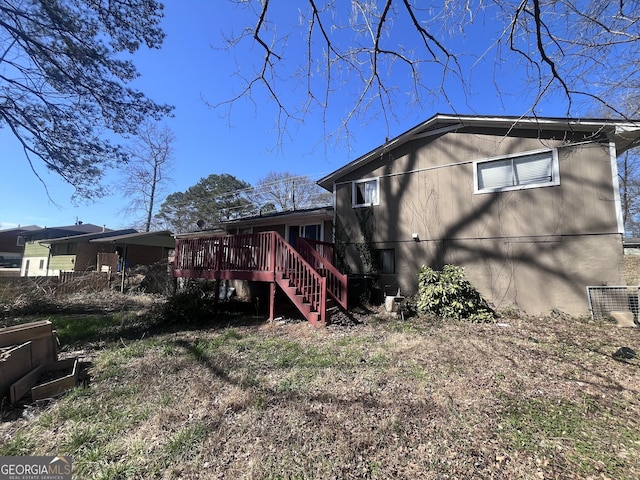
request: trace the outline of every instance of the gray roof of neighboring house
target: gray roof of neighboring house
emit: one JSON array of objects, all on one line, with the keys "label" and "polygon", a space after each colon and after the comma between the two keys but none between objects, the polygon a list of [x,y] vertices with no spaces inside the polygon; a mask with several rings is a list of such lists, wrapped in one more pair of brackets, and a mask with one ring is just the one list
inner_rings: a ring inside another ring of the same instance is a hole
[{"label": "gray roof of neighboring house", "polygon": [[112,231],[101,226],[90,224],[79,223],[79,224],[69,226],[51,227],[38,228],[38,229],[25,232],[23,236],[29,239],[41,240],[44,239],[52,239],[64,237],[68,237],[90,233],[105,232]]},{"label": "gray roof of neighboring house", "polygon": [[125,233],[117,235],[105,237],[98,237],[89,241],[93,243],[103,243],[110,242],[115,244],[128,245],[138,245],[154,247],[175,248],[175,238],[171,231],[165,230],[166,231],[146,232]]},{"label": "gray roof of neighboring house", "polygon": [[623,238],[623,246],[626,247],[640,247],[640,237],[626,237],[628,238]]},{"label": "gray roof of neighboring house", "polygon": [[432,117],[347,164],[319,180],[318,185],[330,191],[335,180],[355,170],[381,155],[410,141],[421,138],[438,136],[463,129],[499,128],[507,132],[515,130],[582,132],[598,136],[609,137],[613,139],[619,154],[640,144],[640,119],[630,121],[605,119],[538,117],[494,116],[442,114],[436,114]]},{"label": "gray roof of neighboring house", "polygon": [[137,231],[133,229],[124,229],[122,230],[109,230],[73,235],[71,235],[42,240],[40,243],[52,244],[73,242],[74,243],[86,243],[97,239],[114,237],[115,236],[127,234],[137,233]]},{"label": "gray roof of neighboring house", "polygon": [[0,235],[3,234],[15,234],[15,233],[19,234],[23,232],[33,231],[42,229],[42,227],[35,225],[29,225],[27,226],[23,226],[15,227],[4,229],[0,229]]}]

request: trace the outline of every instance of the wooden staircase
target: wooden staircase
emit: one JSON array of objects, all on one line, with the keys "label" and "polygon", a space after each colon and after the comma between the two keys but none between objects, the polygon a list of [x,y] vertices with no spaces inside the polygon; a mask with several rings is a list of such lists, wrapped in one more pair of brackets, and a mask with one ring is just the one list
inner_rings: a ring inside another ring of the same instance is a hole
[{"label": "wooden staircase", "polygon": [[295,248],[285,241],[283,237],[273,231],[276,260],[275,265],[275,282],[287,295],[292,302],[311,324],[326,323],[326,281],[303,257]]},{"label": "wooden staircase", "polygon": [[326,323],[327,302],[330,297],[346,310],[347,286],[346,276],[340,273],[333,264],[333,245],[325,242],[315,242],[304,239],[298,239],[297,246],[300,251],[289,244],[276,232],[177,239],[174,264],[174,276],[186,278],[203,278],[216,280],[231,279],[266,281],[271,283],[271,298],[270,319],[274,317],[275,284],[279,286],[305,318],[314,325]]},{"label": "wooden staircase", "polygon": [[348,308],[347,301],[347,276],[339,272],[334,264],[335,253],[333,243],[317,241],[300,237],[296,241],[296,246],[297,250],[316,272],[326,279],[326,288],[329,296],[328,301],[333,300],[345,310]]}]

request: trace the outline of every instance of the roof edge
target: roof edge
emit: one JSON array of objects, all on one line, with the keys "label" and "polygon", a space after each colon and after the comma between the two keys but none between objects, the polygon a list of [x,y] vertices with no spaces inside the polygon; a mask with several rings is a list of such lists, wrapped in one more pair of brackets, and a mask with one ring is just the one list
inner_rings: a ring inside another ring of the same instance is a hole
[{"label": "roof edge", "polygon": [[[626,150],[637,145],[640,140],[640,119],[632,120],[623,120],[595,118],[543,117],[472,115],[450,114],[437,113],[430,118],[341,167],[317,181],[317,184],[331,192],[334,180],[366,164],[371,160],[415,138],[419,134],[423,136],[435,136],[465,127],[491,127],[520,128],[542,130],[546,130],[554,128],[563,130],[593,132],[603,131],[613,138],[622,153]],[[434,128],[441,124],[443,128]]]}]

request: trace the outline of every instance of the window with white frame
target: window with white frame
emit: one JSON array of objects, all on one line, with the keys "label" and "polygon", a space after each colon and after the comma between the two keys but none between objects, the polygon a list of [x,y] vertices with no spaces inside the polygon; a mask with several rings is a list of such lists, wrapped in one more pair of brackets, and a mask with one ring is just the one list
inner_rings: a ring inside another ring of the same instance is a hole
[{"label": "window with white frame", "polygon": [[353,206],[362,206],[379,205],[379,179],[377,178],[364,180],[353,182],[352,201]]},{"label": "window with white frame", "polygon": [[557,149],[524,153],[519,155],[504,157],[499,157],[483,161],[474,162],[475,193],[480,193],[559,185],[559,174]]}]

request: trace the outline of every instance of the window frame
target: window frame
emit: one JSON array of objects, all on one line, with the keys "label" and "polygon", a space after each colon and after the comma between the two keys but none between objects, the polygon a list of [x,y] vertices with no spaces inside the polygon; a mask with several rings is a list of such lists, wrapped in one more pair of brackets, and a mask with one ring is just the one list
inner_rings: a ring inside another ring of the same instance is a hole
[{"label": "window frame", "polygon": [[[372,249],[375,254],[376,269],[376,273],[383,275],[392,275],[396,274],[396,252],[395,248],[381,248],[377,249]],[[391,271],[387,271],[387,269],[384,269],[385,262],[383,262],[383,257],[385,253],[390,254]]]},{"label": "window frame", "polygon": [[[557,148],[542,149],[499,156],[488,158],[490,159],[477,160],[473,162],[474,190],[474,194],[491,193],[497,192],[521,190],[533,188],[539,188],[560,185],[560,180],[558,154]],[[510,159],[512,166],[514,161],[529,157],[538,156],[542,154],[550,154],[551,158],[551,180],[543,182],[535,182],[489,188],[480,188],[479,183],[480,181],[479,170],[482,165],[495,162],[503,162]]]},{"label": "window frame", "polygon": [[[380,205],[380,182],[379,177],[374,177],[358,180],[352,181],[352,208],[359,208]],[[375,199],[373,202],[357,203],[357,187],[358,185],[370,183],[371,182],[375,182]]]}]

